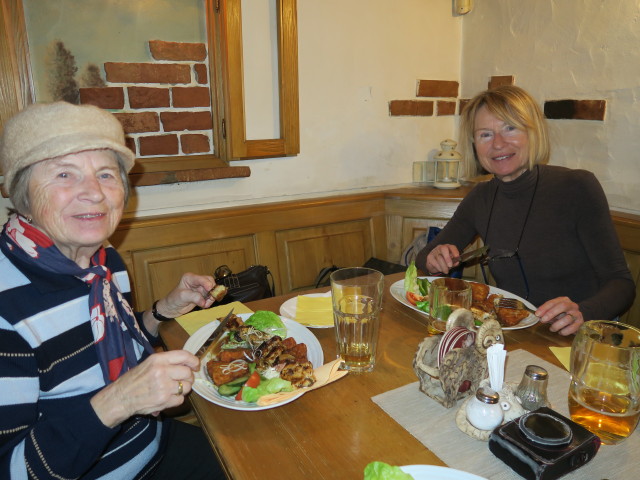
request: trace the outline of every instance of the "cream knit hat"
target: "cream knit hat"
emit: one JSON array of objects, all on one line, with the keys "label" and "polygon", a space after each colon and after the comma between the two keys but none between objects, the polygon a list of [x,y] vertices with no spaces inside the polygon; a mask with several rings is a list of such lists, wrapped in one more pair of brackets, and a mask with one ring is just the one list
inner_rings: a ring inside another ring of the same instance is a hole
[{"label": "cream knit hat", "polygon": [[117,155],[128,173],[136,162],[133,152],[125,146],[123,129],[119,121],[107,111],[91,105],[75,105],[65,102],[57,102],[46,104],[32,104],[11,118],[6,124],[0,140],[0,163],[4,176],[4,190],[11,195],[11,184],[16,173],[24,168],[41,161],[88,150],[103,149],[112,149]]}]

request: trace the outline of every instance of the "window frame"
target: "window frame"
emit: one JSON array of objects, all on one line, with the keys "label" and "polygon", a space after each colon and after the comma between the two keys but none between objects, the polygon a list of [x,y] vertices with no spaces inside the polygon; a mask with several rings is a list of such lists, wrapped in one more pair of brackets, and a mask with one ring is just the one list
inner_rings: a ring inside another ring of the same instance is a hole
[{"label": "window frame", "polygon": [[[245,139],[244,103],[242,73],[242,40],[240,0],[205,0],[208,51],[213,124],[212,128],[215,154],[138,158],[130,176],[133,185],[138,186],[250,176],[250,167],[231,165],[230,161],[299,154],[298,84],[297,63],[297,0],[277,0],[278,16],[278,40],[280,111],[280,125],[281,137],[277,139],[249,140]],[[24,10],[22,0],[0,0],[0,129],[11,116],[36,100],[32,79]]]}]

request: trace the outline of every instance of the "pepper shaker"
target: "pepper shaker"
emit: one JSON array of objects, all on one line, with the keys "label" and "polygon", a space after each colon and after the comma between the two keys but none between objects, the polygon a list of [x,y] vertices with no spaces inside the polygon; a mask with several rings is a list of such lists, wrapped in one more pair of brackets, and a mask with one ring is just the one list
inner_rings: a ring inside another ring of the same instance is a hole
[{"label": "pepper shaker", "polygon": [[516,396],[521,400],[523,407],[527,410],[532,411],[544,406],[550,407],[547,395],[548,372],[542,367],[535,365],[527,365],[521,381],[515,392]]},{"label": "pepper shaker", "polygon": [[499,403],[499,394],[488,387],[480,387],[476,392],[475,396],[468,401],[466,405],[466,413],[467,419],[471,425],[480,430],[491,430],[500,425],[503,420],[503,410]]}]

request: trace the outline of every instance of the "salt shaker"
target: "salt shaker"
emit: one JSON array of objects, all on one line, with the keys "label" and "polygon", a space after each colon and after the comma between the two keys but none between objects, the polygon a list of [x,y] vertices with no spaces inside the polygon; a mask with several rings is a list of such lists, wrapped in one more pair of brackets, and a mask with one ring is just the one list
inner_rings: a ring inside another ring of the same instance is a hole
[{"label": "salt shaker", "polygon": [[499,403],[499,394],[488,387],[480,387],[476,392],[475,396],[468,401],[466,405],[466,413],[467,419],[471,425],[480,430],[491,430],[500,425],[503,420],[503,411]]},{"label": "salt shaker", "polygon": [[550,406],[547,395],[548,372],[542,367],[535,365],[527,365],[521,381],[515,392],[516,396],[521,400],[523,407],[527,410],[532,411],[544,406]]}]

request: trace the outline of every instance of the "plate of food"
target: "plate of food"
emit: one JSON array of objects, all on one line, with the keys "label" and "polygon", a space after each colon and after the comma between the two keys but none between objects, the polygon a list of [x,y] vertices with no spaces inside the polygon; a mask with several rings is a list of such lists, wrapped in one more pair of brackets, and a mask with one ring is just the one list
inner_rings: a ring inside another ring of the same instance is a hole
[{"label": "plate of food", "polygon": [[[295,296],[283,302],[280,308],[280,315],[287,318],[296,319],[297,308],[298,304],[298,296]],[[334,326],[331,306],[329,310],[331,318],[331,322],[316,322],[304,323],[304,326],[311,328],[333,328]],[[331,298],[331,291],[327,291],[329,292],[305,294],[304,297],[315,298]]]},{"label": "plate of food", "polygon": [[486,480],[485,478],[467,472],[446,467],[430,465],[410,465],[399,467],[403,472],[409,474],[415,480]]},{"label": "plate of food", "polygon": [[[501,298],[509,298],[521,301],[524,305],[533,310],[537,309],[531,303],[505,290],[477,282],[467,281],[471,286],[473,294],[473,302],[471,308],[475,320],[480,322],[489,318],[495,318],[500,322],[503,330],[511,330],[527,328],[537,323],[540,319],[526,310],[497,308],[495,303]],[[416,297],[407,296],[405,289],[405,280],[400,280],[391,285],[390,290],[391,295],[398,301],[411,308],[423,314],[428,316],[428,295],[418,299],[415,304],[408,299],[416,301]],[[430,276],[426,277],[417,277],[420,282],[425,280],[429,282],[441,277]],[[427,288],[425,283],[422,288]]]},{"label": "plate of food", "polygon": [[463,480],[486,480],[485,478],[463,471],[441,466],[427,465],[416,465],[398,466],[392,465],[379,461],[370,462],[365,468],[364,473],[364,480]]},{"label": "plate of food", "polygon": [[[303,394],[288,397],[281,402],[262,407],[256,403],[258,395],[294,390],[314,383],[313,370],[323,365],[324,355],[320,343],[309,329],[290,319],[281,317],[271,312],[257,312],[253,314],[240,314],[231,319],[221,340],[208,348],[201,361],[200,369],[195,374],[194,391],[207,400],[220,406],[236,410],[254,411],[277,407],[293,401]],[[220,323],[216,320],[200,328],[185,342],[184,349],[195,355]]]}]

